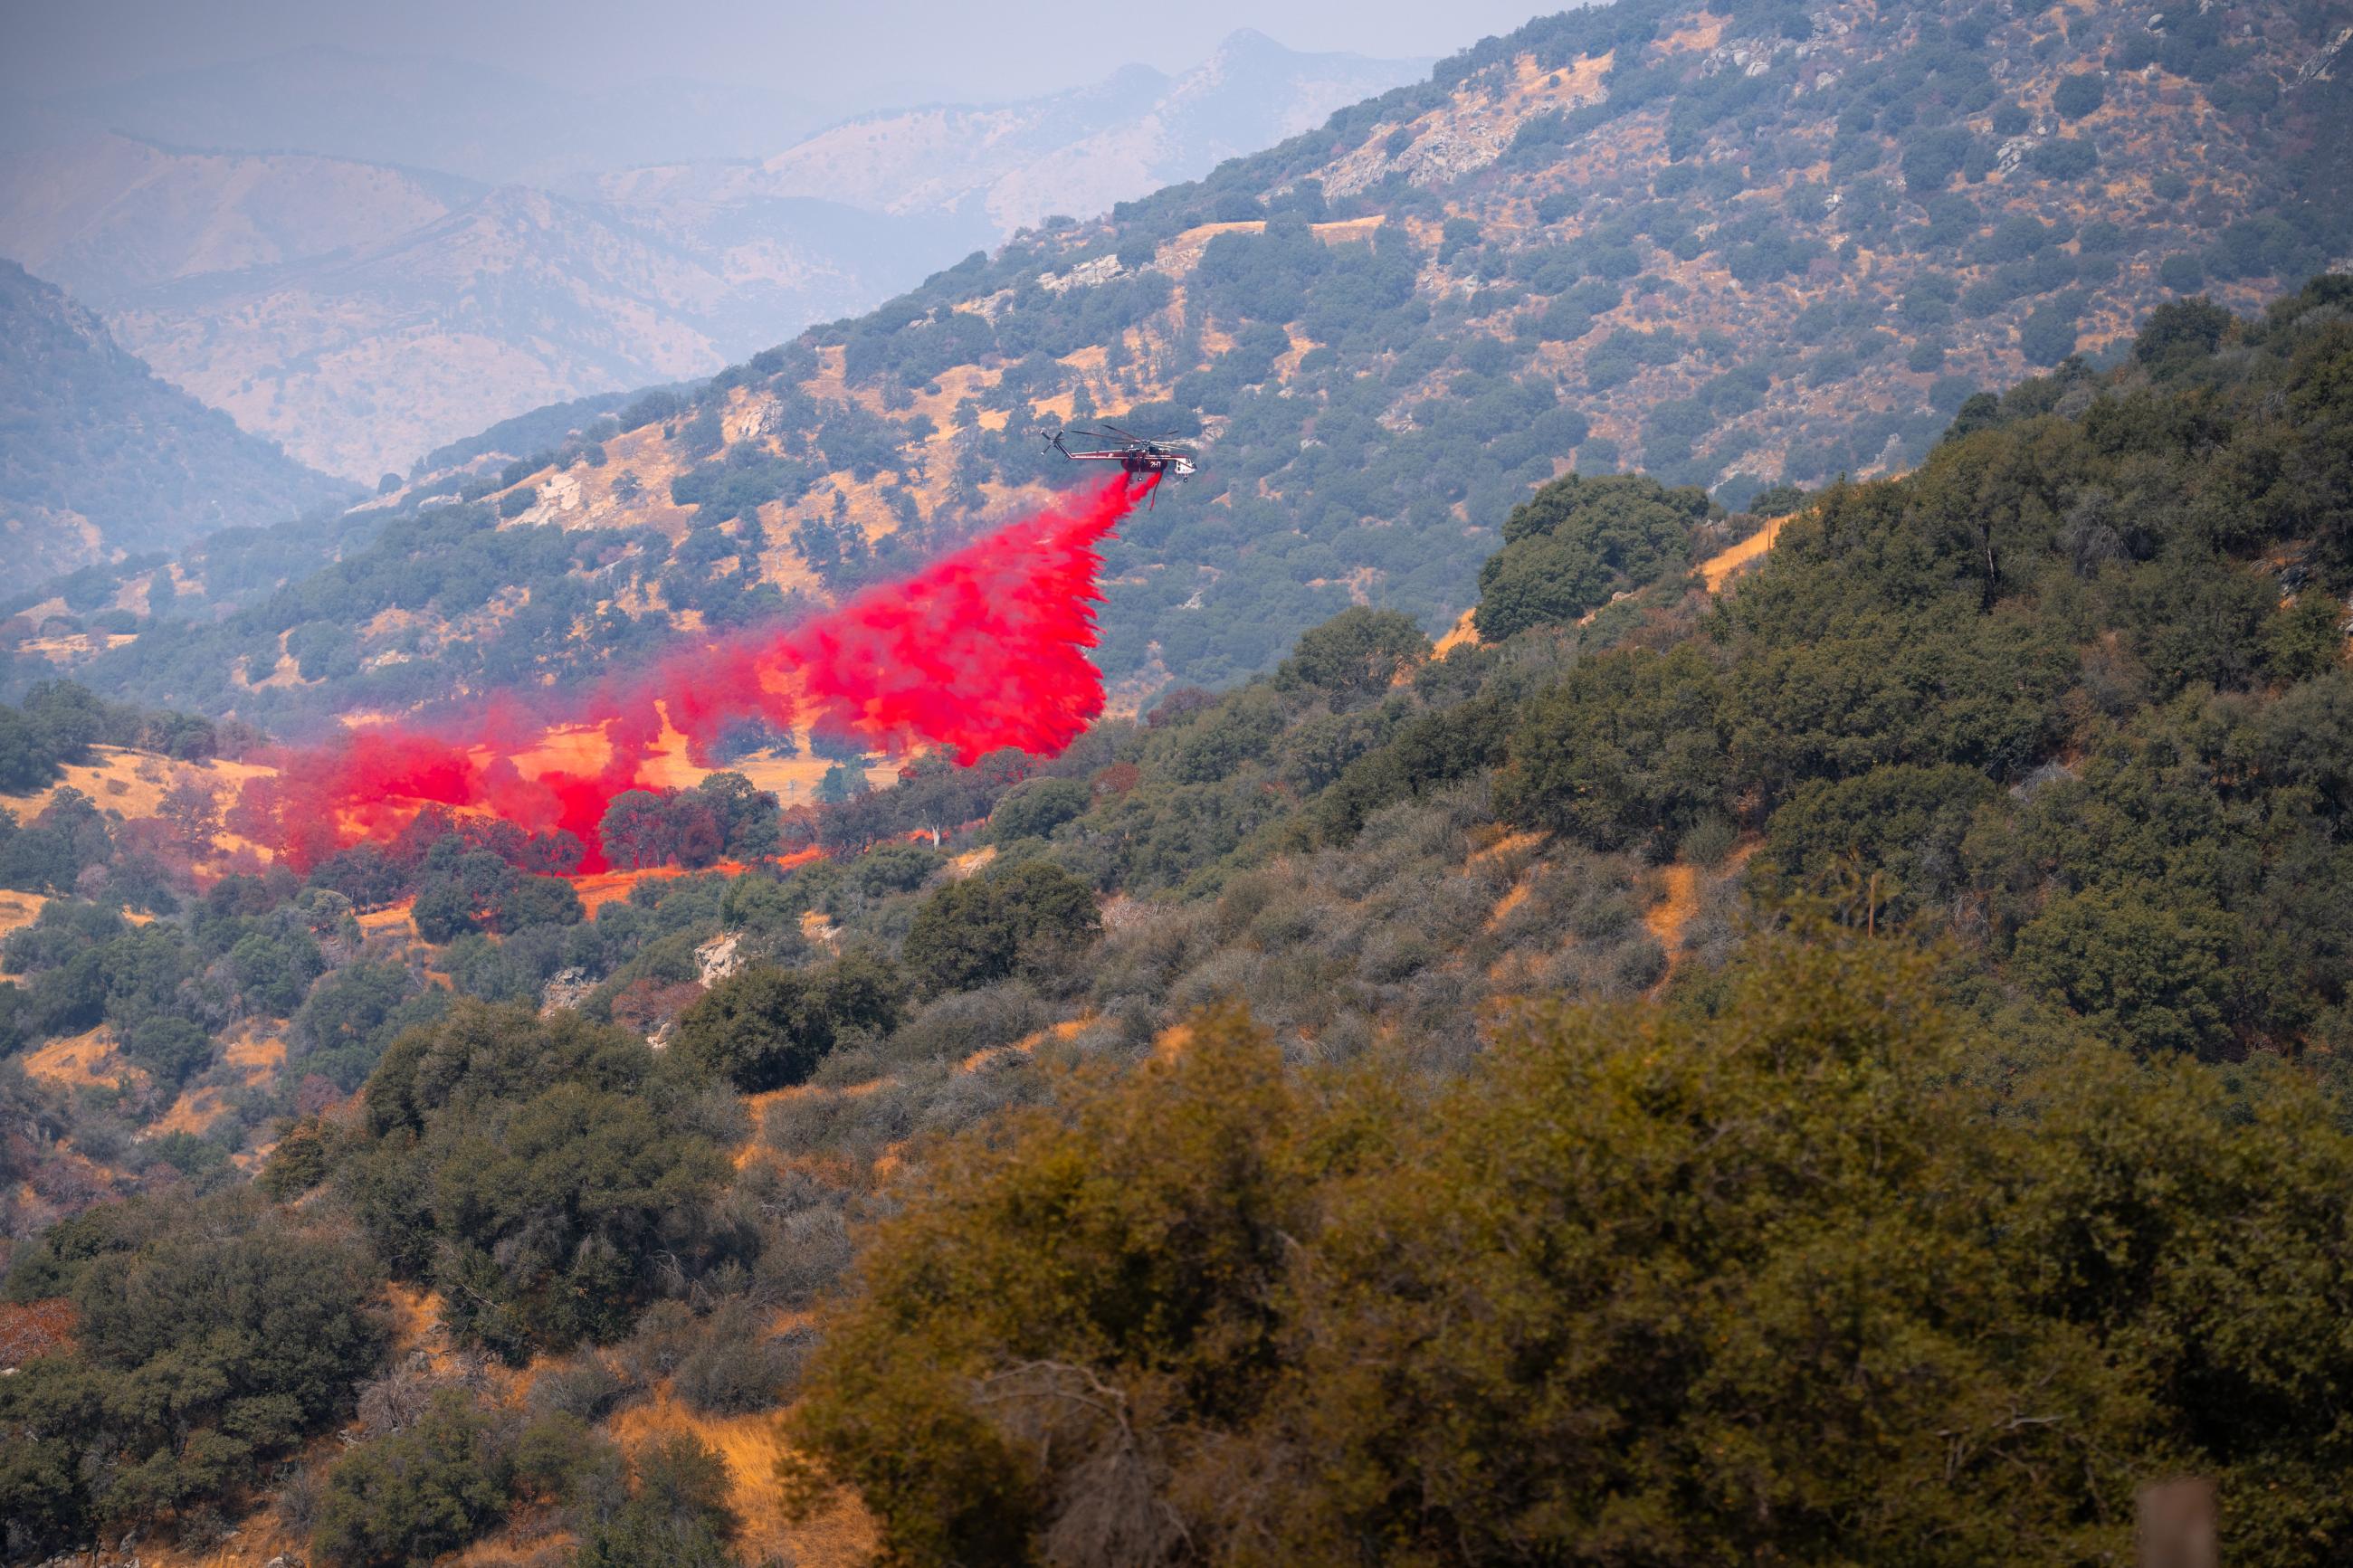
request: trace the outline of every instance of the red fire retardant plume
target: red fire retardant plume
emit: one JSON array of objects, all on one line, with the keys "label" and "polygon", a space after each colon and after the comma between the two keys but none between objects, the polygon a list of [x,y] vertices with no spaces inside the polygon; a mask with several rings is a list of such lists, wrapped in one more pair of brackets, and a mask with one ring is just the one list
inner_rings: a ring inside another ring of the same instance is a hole
[{"label": "red fire retardant plume", "polygon": [[[579,710],[551,719],[510,698],[496,699],[463,730],[367,729],[332,745],[275,757],[278,773],[246,784],[231,827],[271,847],[300,870],[361,841],[391,839],[427,804],[491,815],[533,836],[568,831],[586,848],[579,871],[605,868],[597,826],[613,797],[629,788],[657,787],[641,777],[668,725],[683,733],[698,761],[731,724],[757,718],[782,729],[818,726],[861,737],[876,751],[943,748],[965,763],[1000,747],[1051,755],[1068,745],[1103,709],[1103,679],[1085,652],[1094,645],[1102,543],[1151,486],[1121,479],[1014,521],[900,582],[871,586],[835,609],[786,630],[711,642],[664,658],[649,679],[625,690],[607,689]],[[579,752],[557,735],[601,729],[605,759],[593,773],[533,766],[533,752]]]}]

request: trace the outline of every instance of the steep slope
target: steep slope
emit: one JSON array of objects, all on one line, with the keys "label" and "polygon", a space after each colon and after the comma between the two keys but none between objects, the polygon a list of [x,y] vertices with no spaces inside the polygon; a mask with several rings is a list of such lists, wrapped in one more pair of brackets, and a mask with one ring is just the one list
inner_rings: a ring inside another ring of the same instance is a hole
[{"label": "steep slope", "polygon": [[157,380],[139,360],[118,345],[94,316],[13,263],[0,262],[0,527],[12,569],[24,582],[133,552],[176,548],[225,525],[274,522],[352,495],[348,487],[290,460],[271,443],[240,432],[229,418]]},{"label": "steep slope", "polygon": [[[2353,278],[2323,278],[2250,318],[2189,300],[2157,310],[2109,371],[2075,365],[1970,401],[1915,474],[1770,500],[1777,542],[1736,576],[1725,553],[1761,523],[1641,476],[1563,477],[1499,520],[1472,643],[1440,657],[1405,616],[1355,608],[1306,633],[1268,678],[1099,724],[1061,754],[876,769],[811,813],[700,770],[600,829],[652,860],[636,872],[559,879],[513,825],[440,816],[299,876],[240,839],[258,769],[204,760],[230,732],[50,686],[0,718],[17,770],[0,839],[0,1431],[16,1465],[0,1548],[26,1562],[97,1542],[170,1564],[297,1552],[315,1561],[1029,1561],[1001,1532],[1082,1543],[1103,1516],[1166,1520],[1158,1561],[1250,1562],[1345,1563],[1369,1540],[1410,1542],[1435,1563],[1615,1561],[1633,1496],[1670,1561],[1842,1558],[2069,1565],[2128,1554],[2136,1492],[2182,1470],[2212,1479],[2233,1560],[2323,1568],[2353,1544],[2344,1474],[2353,1349],[2311,1327],[2351,1311],[2353,1020]],[[701,844],[654,845],[638,811],[720,807]],[[176,1376],[169,1420],[96,1419]],[[447,557],[548,536],[478,529]],[[1824,1359],[1917,1375],[1822,1377]]]}]

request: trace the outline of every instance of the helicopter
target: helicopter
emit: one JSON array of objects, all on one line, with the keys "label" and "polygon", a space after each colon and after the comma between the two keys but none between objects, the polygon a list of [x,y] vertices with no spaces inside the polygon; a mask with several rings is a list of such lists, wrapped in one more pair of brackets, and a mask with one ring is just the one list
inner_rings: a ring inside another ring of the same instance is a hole
[{"label": "helicopter", "polygon": [[[1187,478],[1197,472],[1196,451],[1190,447],[1170,444],[1166,437],[1141,437],[1104,421],[1099,428],[1064,427],[1043,433],[1048,446],[1075,462],[1098,461],[1117,463],[1128,477],[1150,476],[1155,503],[1157,481],[1166,477]],[[1071,435],[1100,445],[1094,449],[1071,450],[1064,442]]]}]

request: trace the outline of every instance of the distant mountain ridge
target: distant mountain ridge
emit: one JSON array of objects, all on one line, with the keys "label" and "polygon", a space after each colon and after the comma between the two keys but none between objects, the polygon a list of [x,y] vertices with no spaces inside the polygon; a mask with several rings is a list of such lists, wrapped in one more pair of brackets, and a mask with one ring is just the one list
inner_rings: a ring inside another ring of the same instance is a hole
[{"label": "distant mountain ridge", "polygon": [[97,309],[144,289],[178,281],[295,262],[382,243],[436,221],[482,195],[484,186],[460,177],[320,155],[179,152],[116,133],[64,139],[0,154],[0,234],[13,258]]},{"label": "distant mountain ridge", "polygon": [[353,489],[290,460],[272,444],[239,431],[229,418],[157,380],[141,362],[116,344],[98,318],[13,263],[0,261],[0,535],[19,584],[131,552],[175,549],[226,525],[279,522],[308,509],[355,498]]},{"label": "distant mountain ridge", "polygon": [[[366,247],[275,268],[182,280],[120,300],[111,318],[122,339],[179,384],[322,468],[357,479],[405,468],[420,453],[505,416],[560,398],[705,374],[781,322],[837,314],[863,303],[877,285],[828,249],[777,236],[732,253],[691,249],[619,220],[609,209],[523,186],[501,186],[420,226]],[[860,214],[843,212],[841,227],[857,227]]]},{"label": "distant mountain ridge", "polygon": [[697,192],[721,201],[751,195],[821,196],[892,214],[978,210],[1003,236],[1058,214],[1084,217],[1318,125],[1335,110],[1421,76],[1431,62],[1292,51],[1254,29],[1242,29],[1227,37],[1202,66],[1173,78],[1144,64],[1129,66],[1101,82],[1039,99],[1001,105],[933,105],[861,115],[825,130],[753,166],[635,170],[600,181],[600,190],[617,201],[646,202],[655,193]]},{"label": "distant mountain ridge", "polygon": [[[661,138],[604,123],[596,101],[491,71],[315,52],[199,72],[71,100],[67,109],[121,130],[78,136],[61,118],[0,153],[0,249],[104,310],[114,333],[169,379],[316,467],[366,483],[434,448],[541,405],[708,374],[821,320],[860,312],[952,259],[1055,212],[1086,216],[1324,119],[1333,110],[1419,74],[1424,63],[1295,53],[1254,33],[1230,38],[1204,66],[1174,79],[1139,66],[1091,87],[1018,104],[924,110],[849,121],[763,163],[700,156],[728,146],[786,146],[815,113],[765,99]],[[697,158],[599,175],[599,156],[671,143]],[[137,135],[263,149],[308,135],[329,153],[186,151]],[[629,98],[628,116],[663,94],[649,83]]]},{"label": "distant mountain ridge", "polygon": [[858,106],[837,100],[702,82],[644,80],[610,92],[566,87],[525,73],[450,58],[367,54],[335,47],[310,47],[257,58],[168,72],[65,95],[49,105],[56,113],[173,148],[269,154],[301,153],[351,161],[448,172],[482,185],[516,183],[550,184],[621,165],[663,159],[754,155],[814,130]]}]

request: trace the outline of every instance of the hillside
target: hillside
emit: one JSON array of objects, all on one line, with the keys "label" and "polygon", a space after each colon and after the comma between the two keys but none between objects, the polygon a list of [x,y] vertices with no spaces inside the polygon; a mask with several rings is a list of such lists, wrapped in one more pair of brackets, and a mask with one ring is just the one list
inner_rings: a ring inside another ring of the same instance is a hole
[{"label": "hillside", "polygon": [[[1743,513],[1642,475],[1564,475],[1498,517],[1471,629],[1440,655],[1407,616],[1353,606],[1296,638],[1268,677],[1100,723],[1060,755],[876,770],[809,812],[699,770],[647,809],[726,812],[724,832],[628,872],[553,877],[515,825],[433,814],[296,875],[245,842],[234,731],[45,685],[0,716],[2,825],[0,1103],[5,1549],[25,1557],[136,1532],[146,1557],[265,1542],[328,1564],[544,1554],[550,1562],[1032,1563],[1124,1531],[1139,1563],[1351,1562],[1369,1540],[1448,1565],[1622,1561],[1793,1558],[2073,1564],[2126,1554],[2140,1489],[2184,1474],[2213,1484],[2232,1562],[2320,1568],[2353,1542],[2341,1476],[2353,1354],[2318,1324],[2353,1310],[2348,1126],[2353,788],[2353,279],[2324,277],[2246,316],[2193,299],[2155,310],[2104,372],[2076,363],[1968,401],[1911,476],[1763,494]],[[171,1377],[168,1413],[133,1396]]]},{"label": "hillside", "polygon": [[12,263],[0,261],[0,530],[21,581],[36,581],[84,565],[179,548],[221,527],[274,522],[353,496],[349,487],[291,460],[273,444],[240,431],[228,417],[165,384],[116,342],[94,315]]}]

